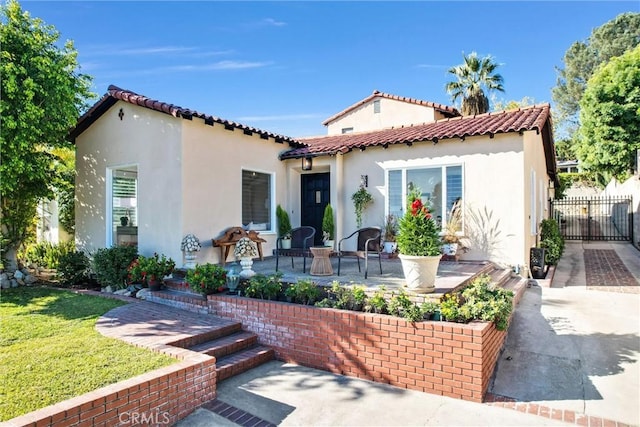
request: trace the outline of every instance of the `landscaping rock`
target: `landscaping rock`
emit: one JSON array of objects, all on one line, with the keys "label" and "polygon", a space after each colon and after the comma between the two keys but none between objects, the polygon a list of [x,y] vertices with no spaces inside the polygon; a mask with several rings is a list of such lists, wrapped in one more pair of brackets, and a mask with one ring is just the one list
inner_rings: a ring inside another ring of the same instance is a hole
[{"label": "landscaping rock", "polygon": [[111,286],[108,286],[103,288],[102,287],[101,292],[109,293],[113,293],[113,290]]},{"label": "landscaping rock", "polygon": [[11,278],[10,283],[11,288],[15,288],[19,286],[19,284],[17,280],[16,279],[12,279]]},{"label": "landscaping rock", "polygon": [[31,285],[37,282],[38,280],[38,278],[36,276],[32,275],[27,275],[24,280],[27,286]]},{"label": "landscaping rock", "polygon": [[139,290],[136,295],[136,298],[146,300],[149,293],[150,292],[148,288],[144,288],[140,290]]},{"label": "landscaping rock", "polygon": [[8,274],[7,273],[3,273],[1,274],[0,275],[0,289],[6,289],[10,287],[11,285],[10,279]]},{"label": "landscaping rock", "polygon": [[20,270],[16,270],[14,273],[14,278],[19,281],[23,280],[25,276],[25,274]]}]

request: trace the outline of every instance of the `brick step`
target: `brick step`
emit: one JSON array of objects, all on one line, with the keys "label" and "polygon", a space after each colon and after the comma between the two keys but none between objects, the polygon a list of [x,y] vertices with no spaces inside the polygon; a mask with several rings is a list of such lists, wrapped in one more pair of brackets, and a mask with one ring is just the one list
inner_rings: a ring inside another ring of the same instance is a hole
[{"label": "brick step", "polygon": [[199,294],[192,292],[183,277],[178,276],[174,274],[173,277],[165,279],[164,282],[165,288],[167,289],[179,291],[187,293],[192,293],[196,295],[200,295]]},{"label": "brick step", "polygon": [[216,365],[217,381],[222,381],[233,376],[241,373],[258,366],[269,361],[274,360],[275,356],[274,350],[265,346],[260,345],[244,350],[218,359]]},{"label": "brick step", "polygon": [[196,346],[190,348],[190,350],[210,355],[215,357],[218,359],[236,352],[247,349],[257,344],[258,338],[256,334],[250,332],[242,331],[214,340],[202,343]]}]

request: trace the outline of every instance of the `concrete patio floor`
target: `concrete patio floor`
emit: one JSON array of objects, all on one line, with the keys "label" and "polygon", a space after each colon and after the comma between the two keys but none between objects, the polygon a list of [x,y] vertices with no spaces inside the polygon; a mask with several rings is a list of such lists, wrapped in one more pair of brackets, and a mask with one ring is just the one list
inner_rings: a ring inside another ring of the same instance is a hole
[{"label": "concrete patio floor", "polygon": [[[358,271],[358,265],[355,257],[346,257],[342,259],[340,275],[337,274],[338,268],[338,257],[331,257],[331,262],[334,274],[329,276],[310,275],[310,269],[312,258],[306,258],[306,269],[303,273],[303,257],[293,257],[294,267],[291,266],[291,257],[281,257],[279,261],[279,271],[283,273],[283,281],[288,282],[295,282],[300,279],[309,279],[320,285],[330,285],[334,280],[344,284],[353,284],[362,285],[373,290],[383,285],[389,290],[397,290],[406,285],[400,258],[381,259],[382,271],[381,275],[377,257],[371,257],[369,261],[368,278],[364,279],[364,261],[360,260],[361,272]],[[436,288],[433,295],[441,295],[452,290],[477,274],[484,271],[490,273],[495,269],[495,265],[485,261],[441,261],[439,265],[435,284]],[[276,273],[276,257],[266,257],[263,261],[256,259],[253,264],[253,270],[257,273],[268,275]],[[237,271],[241,269],[239,263],[235,263],[234,267]],[[226,268],[230,268],[231,263],[227,263]]]}]

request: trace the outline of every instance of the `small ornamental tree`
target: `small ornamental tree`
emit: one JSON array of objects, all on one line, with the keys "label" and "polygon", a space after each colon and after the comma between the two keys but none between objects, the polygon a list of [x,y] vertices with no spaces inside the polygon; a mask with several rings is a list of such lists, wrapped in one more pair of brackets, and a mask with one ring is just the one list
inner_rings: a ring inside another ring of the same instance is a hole
[{"label": "small ornamental tree", "polygon": [[441,254],[441,241],[439,235],[439,228],[428,209],[423,203],[420,197],[420,190],[414,187],[410,192],[408,196],[408,207],[406,212],[399,222],[399,228],[397,239],[398,248],[401,254],[415,256],[437,256]]},{"label": "small ornamental tree", "polygon": [[291,231],[292,227],[291,225],[289,216],[287,211],[283,209],[281,205],[277,205],[276,212],[278,232],[279,237],[283,238],[289,235]]}]

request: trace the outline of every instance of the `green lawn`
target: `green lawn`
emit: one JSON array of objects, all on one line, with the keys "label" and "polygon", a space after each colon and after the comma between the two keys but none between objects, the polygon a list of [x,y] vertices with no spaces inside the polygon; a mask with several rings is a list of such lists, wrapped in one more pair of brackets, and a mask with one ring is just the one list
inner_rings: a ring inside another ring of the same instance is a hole
[{"label": "green lawn", "polygon": [[2,291],[0,295],[0,397],[0,422],[125,379],[174,363],[177,359],[132,346],[118,340],[102,336],[95,329],[95,324],[99,316],[124,303],[120,301],[39,287],[27,288],[23,287]]}]

